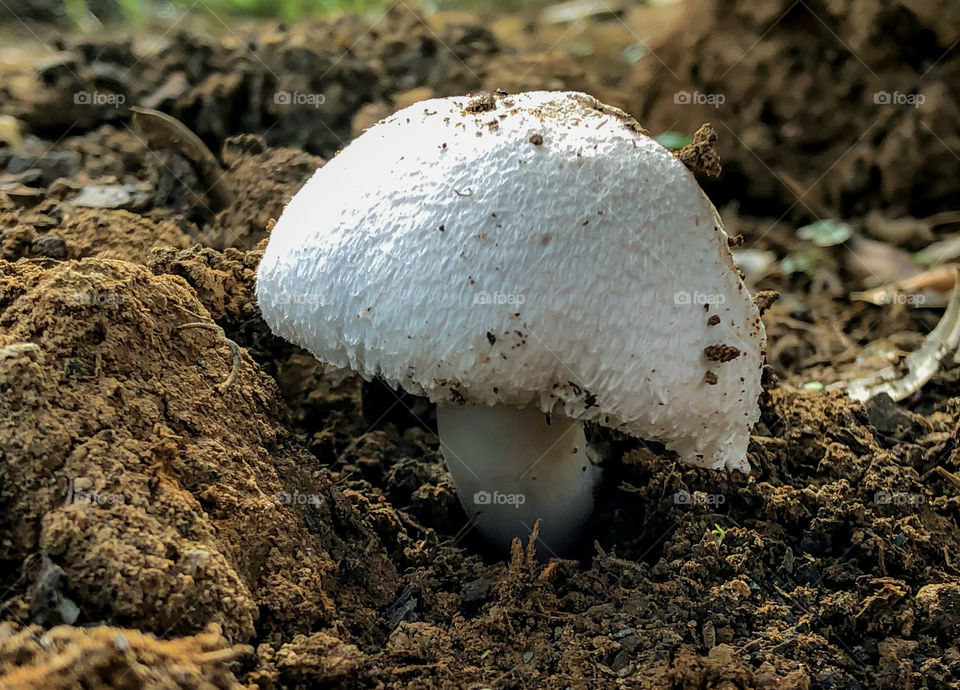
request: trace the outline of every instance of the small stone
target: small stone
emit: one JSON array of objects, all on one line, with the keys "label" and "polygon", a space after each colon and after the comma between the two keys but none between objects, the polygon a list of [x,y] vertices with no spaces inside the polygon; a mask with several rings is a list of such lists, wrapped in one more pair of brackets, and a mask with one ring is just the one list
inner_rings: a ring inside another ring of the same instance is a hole
[{"label": "small stone", "polygon": [[46,234],[35,239],[32,244],[32,248],[34,253],[57,260],[64,260],[67,256],[67,250],[66,243],[63,237],[57,234]]},{"label": "small stone", "polygon": [[479,579],[467,583],[464,587],[462,593],[463,603],[478,603],[486,600],[489,594],[491,587],[490,581],[485,579]]}]

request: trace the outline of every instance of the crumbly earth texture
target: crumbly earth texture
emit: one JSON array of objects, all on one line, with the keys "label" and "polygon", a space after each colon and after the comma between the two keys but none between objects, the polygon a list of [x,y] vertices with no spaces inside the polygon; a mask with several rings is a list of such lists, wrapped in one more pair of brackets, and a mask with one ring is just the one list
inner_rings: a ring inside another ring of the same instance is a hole
[{"label": "crumbly earth texture", "polygon": [[[248,64],[235,40],[179,36],[156,59],[137,64],[136,97],[177,115],[221,157],[236,192],[256,188],[255,169],[269,165],[268,183],[210,215],[179,207],[156,194],[157,164],[112,110],[56,110],[50,103],[73,103],[70,71],[45,63],[46,80],[16,96],[17,78],[3,81],[2,107],[17,112],[40,147],[26,169],[8,145],[0,147],[0,554],[0,687],[24,688],[627,688],[947,688],[960,686],[960,490],[936,468],[960,475],[960,369],[944,369],[915,397],[896,405],[882,399],[863,404],[802,384],[828,380],[875,340],[909,350],[936,321],[938,310],[877,307],[844,299],[861,284],[844,263],[848,252],[813,247],[795,238],[796,223],[722,210],[729,233],[779,258],[819,251],[815,269],[771,273],[752,286],[782,293],[763,317],[770,345],[761,414],[749,446],[750,477],[691,468],[657,446],[609,434],[596,437],[611,450],[603,490],[581,550],[567,559],[537,561],[523,543],[504,559],[471,534],[444,468],[427,406],[328,367],[268,333],[253,298],[253,280],[270,222],[243,207],[278,208],[312,172],[299,150],[316,131],[281,125],[264,139],[228,142],[228,136],[261,129],[263,101],[245,100],[267,71]],[[352,84],[380,91],[358,99],[392,104],[396,88],[475,89],[486,64],[511,58],[476,22],[430,28],[477,73],[473,77],[406,11],[389,16],[328,79],[349,98],[327,98],[331,128],[345,139],[360,108]],[[84,77],[92,63],[132,64],[131,48],[121,41],[67,40],[75,74]],[[103,185],[149,183],[146,197],[90,213],[72,202],[93,181]],[[304,33],[267,30],[257,38],[278,59],[315,66]],[[517,79],[540,84],[559,78],[558,58]],[[359,34],[352,20],[324,26],[347,47]],[[306,148],[327,157],[338,145],[327,132]],[[763,189],[747,186],[743,197],[765,197]],[[79,129],[54,142],[79,117]],[[714,121],[721,143],[731,134]],[[236,368],[229,339],[240,347]],[[183,325],[219,324],[218,331]]]},{"label": "crumbly earth texture", "polygon": [[950,0],[855,0],[849,3],[832,0],[691,0],[671,36],[652,47],[657,59],[642,61],[626,81],[635,87],[630,108],[647,127],[687,132],[708,120],[717,128],[726,175],[710,189],[715,199],[737,199],[759,212],[798,202],[800,211],[848,216],[881,206],[893,215],[929,215],[954,202],[958,188],[953,171],[959,142],[955,122],[960,113],[960,96],[952,86],[960,77],[960,59],[955,49],[960,33],[960,6]]}]

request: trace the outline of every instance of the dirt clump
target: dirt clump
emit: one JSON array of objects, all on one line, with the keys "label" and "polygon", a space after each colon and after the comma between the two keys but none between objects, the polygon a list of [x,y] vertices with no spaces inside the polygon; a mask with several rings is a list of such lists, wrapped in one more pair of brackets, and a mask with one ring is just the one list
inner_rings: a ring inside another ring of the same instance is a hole
[{"label": "dirt clump", "polygon": [[364,107],[376,108],[381,116],[404,103],[407,94],[431,92],[440,97],[503,88],[512,91],[546,88],[585,90],[617,105],[626,105],[626,96],[590,74],[568,57],[502,45],[479,18],[465,13],[454,20],[439,21],[407,4],[393,6],[374,22],[349,15],[327,22],[289,26],[240,26],[223,37],[202,36],[175,28],[159,36],[148,53],[128,37],[65,36],[59,52],[39,69],[11,70],[1,93],[0,112],[20,119],[29,133],[52,139],[109,125],[127,133],[132,107],[155,108],[180,120],[215,152],[231,136],[258,131],[271,147],[286,146],[329,158],[351,140],[353,116]]},{"label": "dirt clump", "polygon": [[325,161],[321,158],[293,148],[268,148],[260,136],[246,135],[228,138],[223,147],[223,157],[227,166],[226,180],[238,198],[232,204],[218,214],[214,227],[222,229],[222,236],[204,238],[203,244],[219,249],[230,247],[241,249],[251,249],[266,236],[269,222],[277,219],[290,199]]},{"label": "dirt clump", "polygon": [[177,226],[168,221],[155,222],[145,217],[122,210],[99,209],[95,210],[82,210],[67,222],[58,233],[67,244],[66,258],[75,259],[91,257],[122,260],[137,263],[145,263],[153,247],[164,246],[184,248],[188,245],[188,238]]},{"label": "dirt clump", "polygon": [[35,134],[57,138],[73,127],[83,130],[128,119],[132,105],[158,109],[180,120],[215,152],[229,135],[260,131],[271,145],[291,146],[329,156],[349,140],[352,115],[366,103],[388,100],[389,94],[425,85],[468,90],[481,87],[477,76],[486,57],[500,50],[491,32],[478,24],[454,24],[433,28],[428,19],[408,5],[397,5],[374,23],[351,16],[313,25],[241,27],[221,38],[200,36],[176,29],[159,37],[148,56],[140,53],[130,38],[90,36],[64,42],[63,49],[40,70],[10,74],[2,111],[18,118]]},{"label": "dirt clump", "polygon": [[47,257],[55,259],[65,258],[67,253],[66,241],[59,234],[50,231],[59,227],[64,217],[63,211],[56,202],[46,202],[33,207],[23,208],[14,203],[8,195],[0,193],[0,258],[11,261],[24,257]]},{"label": "dirt clump", "polygon": [[959,37],[956,5],[948,0],[929,2],[862,0],[851,4],[821,0],[799,3],[788,0],[696,0],[689,3],[673,35],[654,47],[628,80],[634,99],[630,108],[650,129],[689,132],[708,119],[716,125],[725,173],[710,189],[715,199],[739,198],[746,208],[780,214],[800,197],[811,209],[826,208],[845,218],[875,208],[889,209],[893,217],[905,215],[923,216],[951,206],[959,191],[955,174],[956,122],[960,115],[960,100],[952,86],[960,79],[960,60],[952,48]]},{"label": "dirt clump", "polygon": [[298,635],[275,650],[268,645],[261,645],[257,651],[261,668],[251,673],[249,680],[257,683],[262,687],[305,687],[348,688],[369,684],[371,674],[368,666],[370,659],[355,646],[345,643],[335,636],[327,633],[319,632],[308,635]]},{"label": "dirt clump", "polygon": [[717,134],[710,123],[705,123],[695,132],[691,143],[676,152],[677,158],[693,172],[702,174],[708,177],[718,177],[721,172],[721,166],[720,159],[716,151]]},{"label": "dirt clump", "polygon": [[464,113],[480,113],[490,111],[496,109],[496,101],[493,94],[489,93],[484,93],[472,98],[463,109]]},{"label": "dirt clump", "polygon": [[47,258],[61,260],[93,257],[124,260],[141,263],[147,260],[153,247],[162,246],[185,248],[188,244],[188,238],[178,226],[168,221],[156,222],[147,217],[122,210],[100,209],[79,209],[50,199],[31,209],[15,209],[5,212],[0,211],[0,257],[10,262],[22,258]]},{"label": "dirt clump", "polygon": [[[0,560],[22,564],[5,579],[13,598],[6,604],[28,617],[28,586],[39,575],[44,556],[63,570],[64,596],[75,604],[77,621],[130,625],[162,635],[194,633],[215,620],[230,640],[245,641],[257,630],[306,630],[319,623],[379,605],[392,594],[397,574],[367,524],[281,424],[285,414],[274,383],[247,357],[241,357],[235,385],[221,392],[217,387],[232,371],[228,346],[212,332],[178,329],[186,323],[209,320],[209,314],[181,278],[154,275],[132,263],[86,259],[46,268],[31,262],[0,263],[0,377],[4,461],[0,466],[3,543]],[[365,639],[377,633],[359,624],[356,633]]]},{"label": "dirt clump", "polygon": [[137,630],[109,627],[79,628],[59,625],[46,631],[37,624],[20,628],[3,622],[0,626],[0,686],[10,690],[30,690],[34,688],[49,690],[99,689],[136,687],[147,688],[173,687],[169,682],[176,678],[176,687],[188,690],[238,690],[242,687],[229,667],[233,661],[250,655],[253,649],[242,645],[231,646],[217,625],[212,624],[205,630],[193,636],[164,640]]}]

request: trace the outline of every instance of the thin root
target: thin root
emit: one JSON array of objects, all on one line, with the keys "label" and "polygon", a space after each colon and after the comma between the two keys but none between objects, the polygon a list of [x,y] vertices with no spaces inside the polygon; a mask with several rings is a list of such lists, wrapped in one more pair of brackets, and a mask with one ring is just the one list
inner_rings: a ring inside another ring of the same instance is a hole
[{"label": "thin root", "polygon": [[189,328],[198,328],[213,331],[217,333],[230,345],[232,353],[232,366],[231,371],[227,378],[217,386],[218,390],[222,392],[234,383],[239,371],[241,358],[240,349],[238,345],[226,336],[222,328],[218,324],[203,322],[192,322],[178,326],[176,330],[181,330]]},{"label": "thin root", "polygon": [[935,469],[940,475],[956,488],[960,491],[960,477],[953,473],[943,468],[944,467],[937,466]]}]

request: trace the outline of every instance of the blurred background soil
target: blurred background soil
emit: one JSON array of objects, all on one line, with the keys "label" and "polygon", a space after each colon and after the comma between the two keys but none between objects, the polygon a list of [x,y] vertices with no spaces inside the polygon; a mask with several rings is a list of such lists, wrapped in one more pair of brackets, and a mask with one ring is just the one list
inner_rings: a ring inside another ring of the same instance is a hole
[{"label": "blurred background soil", "polygon": [[[169,2],[133,12],[129,4],[8,2],[0,14],[0,324],[0,687],[7,688],[608,688],[960,688],[960,369],[949,360],[923,390],[897,404],[883,397],[861,404],[827,388],[831,383],[893,363],[918,346],[943,313],[960,247],[960,9],[949,0],[693,0],[665,3],[576,2],[552,5],[421,8],[402,2],[309,19],[281,2],[270,19],[228,16],[218,4],[192,10]],[[428,403],[328,367],[268,333],[253,297],[254,275],[272,220],[317,167],[380,118],[419,99],[497,89],[581,89],[632,113],[667,146],[680,148],[703,122],[713,123],[724,171],[704,183],[732,235],[743,235],[734,255],[751,289],[781,293],[764,315],[769,341],[761,419],[750,445],[751,477],[690,468],[653,444],[606,433],[612,453],[598,510],[578,554],[541,563],[521,544],[506,560],[471,533],[441,459]]]}]

